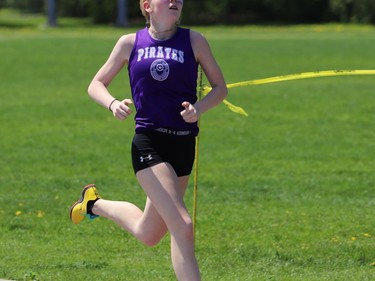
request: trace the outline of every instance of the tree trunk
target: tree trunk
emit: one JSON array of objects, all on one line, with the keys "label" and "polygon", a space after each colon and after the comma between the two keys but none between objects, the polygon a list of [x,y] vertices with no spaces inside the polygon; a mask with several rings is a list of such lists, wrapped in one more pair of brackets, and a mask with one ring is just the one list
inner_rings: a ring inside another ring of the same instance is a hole
[{"label": "tree trunk", "polygon": [[57,26],[57,8],[56,1],[58,0],[48,0],[47,3],[48,22],[48,26],[55,27],[53,26]]},{"label": "tree trunk", "polygon": [[128,26],[127,8],[127,1],[125,0],[118,0],[117,3],[117,20],[116,22],[117,26]]}]

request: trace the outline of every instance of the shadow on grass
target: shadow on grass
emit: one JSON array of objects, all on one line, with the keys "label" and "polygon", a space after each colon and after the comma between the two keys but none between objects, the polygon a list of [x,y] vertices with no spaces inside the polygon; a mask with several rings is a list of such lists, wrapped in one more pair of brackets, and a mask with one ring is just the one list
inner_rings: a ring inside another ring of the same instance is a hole
[{"label": "shadow on grass", "polygon": [[27,23],[19,23],[3,22],[0,21],[0,28],[18,29],[27,28],[33,28],[37,26],[35,24]]}]

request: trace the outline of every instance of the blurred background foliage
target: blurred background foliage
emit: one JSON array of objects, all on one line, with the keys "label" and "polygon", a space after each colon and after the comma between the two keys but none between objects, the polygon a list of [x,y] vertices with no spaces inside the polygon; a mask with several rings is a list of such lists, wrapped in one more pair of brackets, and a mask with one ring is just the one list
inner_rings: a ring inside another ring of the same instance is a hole
[{"label": "blurred background foliage", "polygon": [[[199,25],[206,24],[287,24],[310,23],[342,22],[343,23],[367,23],[375,24],[375,0],[207,0],[203,1],[199,0],[186,0],[183,15],[183,23]],[[55,0],[56,2],[58,16],[69,17],[89,18],[95,24],[112,24],[116,22],[117,15],[117,10],[120,0]],[[0,0],[0,9],[11,9],[18,10],[25,13],[46,13],[48,0]],[[126,14],[127,22],[131,25],[136,25],[144,22],[139,9],[139,1],[134,1],[124,0],[126,4]]]}]

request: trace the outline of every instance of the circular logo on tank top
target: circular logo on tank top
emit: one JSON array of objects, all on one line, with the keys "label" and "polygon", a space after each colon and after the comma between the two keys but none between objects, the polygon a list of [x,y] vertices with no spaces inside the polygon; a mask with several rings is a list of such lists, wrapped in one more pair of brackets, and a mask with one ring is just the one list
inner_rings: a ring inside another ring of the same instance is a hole
[{"label": "circular logo on tank top", "polygon": [[161,59],[157,59],[151,64],[150,68],[150,72],[153,78],[158,81],[163,81],[167,79],[170,71],[168,63],[165,60]]}]

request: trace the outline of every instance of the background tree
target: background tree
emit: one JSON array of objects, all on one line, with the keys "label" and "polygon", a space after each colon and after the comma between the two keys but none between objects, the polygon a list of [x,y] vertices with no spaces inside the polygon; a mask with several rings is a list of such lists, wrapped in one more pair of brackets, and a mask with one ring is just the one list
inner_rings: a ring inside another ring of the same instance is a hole
[{"label": "background tree", "polygon": [[51,26],[56,26],[57,24],[57,7],[56,0],[48,0],[47,3],[47,7],[48,21],[48,25]]},{"label": "background tree", "polygon": [[118,0],[117,3],[117,22],[116,22],[118,26],[128,26],[128,20],[127,5],[127,1],[125,0]]}]

